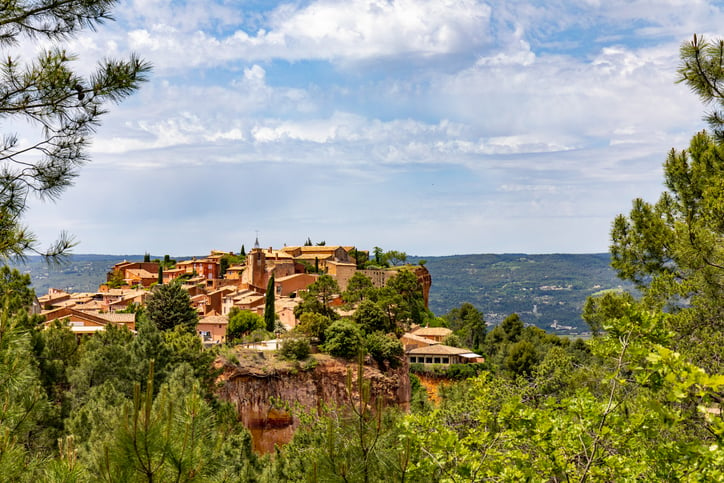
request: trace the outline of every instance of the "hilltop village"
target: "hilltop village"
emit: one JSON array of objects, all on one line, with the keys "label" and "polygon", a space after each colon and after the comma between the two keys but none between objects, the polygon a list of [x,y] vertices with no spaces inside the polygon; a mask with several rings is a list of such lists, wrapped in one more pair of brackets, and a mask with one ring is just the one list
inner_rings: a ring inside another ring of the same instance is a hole
[{"label": "hilltop village", "polygon": [[[75,334],[91,334],[105,328],[108,324],[123,325],[134,331],[136,321],[134,307],[144,306],[155,285],[179,283],[188,294],[199,319],[196,332],[206,345],[226,343],[230,314],[235,310],[247,311],[263,316],[269,281],[273,278],[275,317],[286,332],[300,324],[294,309],[302,300],[299,295],[324,274],[335,280],[340,292],[344,292],[353,276],[359,273],[370,279],[374,287],[381,288],[402,269],[413,272],[419,283],[426,309],[429,299],[431,277],[424,265],[394,265],[390,267],[367,268],[359,261],[368,261],[369,254],[350,246],[286,246],[280,249],[260,248],[258,240],[247,255],[213,250],[207,257],[174,262],[167,257],[163,260],[125,261],[115,264],[95,293],[69,293],[55,288],[37,299],[48,326],[58,320],[68,324]],[[452,331],[439,327],[413,327],[401,339],[408,353],[408,362],[450,363],[465,362],[477,355],[468,350],[444,346],[441,342]],[[336,294],[329,304],[344,313],[342,298]]]}]

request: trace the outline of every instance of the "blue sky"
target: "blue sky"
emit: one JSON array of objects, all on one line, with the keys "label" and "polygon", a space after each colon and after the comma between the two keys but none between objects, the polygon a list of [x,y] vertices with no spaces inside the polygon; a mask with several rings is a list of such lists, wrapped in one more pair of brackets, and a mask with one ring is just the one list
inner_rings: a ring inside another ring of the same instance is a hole
[{"label": "blue sky", "polygon": [[79,55],[78,69],[89,69],[99,58],[137,53],[155,66],[149,83],[123,104],[113,107],[96,134],[89,163],[57,203],[34,203],[25,221],[45,244],[51,242],[62,228],[80,240],[76,253],[155,254],[187,255],[251,247],[257,232],[263,246],[299,245],[307,239],[368,249],[378,246],[423,256],[475,253],[584,253],[608,251],[610,222],[619,213],[628,212],[633,197],[655,200],[663,188],[661,166],[670,148],[684,148],[702,124],[705,108],[685,85],[675,84],[679,46],[696,32],[711,38],[723,35],[724,13],[720,2],[584,0],[547,2],[454,0],[237,1],[227,0],[138,0],[121,2],[115,12],[116,21],[71,39],[67,49]]}]

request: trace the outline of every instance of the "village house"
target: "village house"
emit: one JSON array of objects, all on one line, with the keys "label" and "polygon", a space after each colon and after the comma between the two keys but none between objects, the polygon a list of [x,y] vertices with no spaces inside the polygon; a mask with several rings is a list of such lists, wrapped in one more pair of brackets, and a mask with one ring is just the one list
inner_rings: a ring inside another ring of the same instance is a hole
[{"label": "village house", "polygon": [[421,347],[426,347],[432,345],[436,345],[440,343],[428,338],[419,336],[412,333],[406,333],[400,338],[400,342],[401,342],[406,353],[410,350],[415,349]]},{"label": "village house", "polygon": [[419,337],[423,337],[434,341],[440,343],[448,336],[454,332],[450,329],[445,327],[421,327],[414,330],[410,333]]},{"label": "village house", "polygon": [[[226,317],[233,307],[263,315],[265,294],[269,280],[274,276],[275,309],[284,327],[293,328],[297,322],[293,311],[299,301],[298,294],[319,278],[320,273],[326,273],[337,281],[341,291],[346,290],[348,282],[357,271],[356,261],[349,253],[357,253],[354,247],[334,246],[286,246],[278,250],[271,248],[261,249],[257,239],[253,248],[247,255],[245,262],[227,267],[225,273],[221,274],[222,260],[227,252],[213,251],[206,257],[178,261],[175,267],[161,270],[161,278],[164,285],[184,276],[183,288],[189,293],[192,303],[202,320],[212,317]],[[108,283],[100,285],[98,293],[79,295],[53,290],[38,299],[41,307],[48,309],[73,309],[79,314],[95,314],[95,321],[105,313],[113,313],[126,309],[132,304],[144,305],[151,288],[159,281],[159,262],[130,262],[125,260],[113,266],[107,281],[122,279],[125,284],[120,288],[111,288]],[[423,266],[359,271],[372,279],[374,286],[381,287],[401,269],[413,270],[422,286],[424,299],[427,305],[431,280],[428,272]],[[225,337],[227,323],[211,318],[199,330],[207,341],[217,342]],[[341,305],[341,299],[335,299],[332,305]],[[124,316],[124,324],[130,317]],[[55,320],[53,315],[47,320]],[[434,341],[434,336],[426,340]]]},{"label": "village house", "polygon": [[100,330],[105,330],[105,327],[110,324],[124,326],[131,330],[135,330],[135,314],[131,313],[109,313],[89,312],[83,311],[70,307],[64,307],[44,313],[46,319],[45,326],[48,327],[57,321],[68,323],[71,331],[77,334],[91,334]]},{"label": "village house", "polygon": [[423,346],[407,351],[407,357],[410,364],[418,363],[423,364],[442,364],[446,365],[455,364],[461,364],[473,362],[484,362],[482,356],[474,353],[467,349],[448,346],[440,344],[435,344],[427,346]]},{"label": "village house", "polygon": [[197,331],[205,344],[220,344],[225,342],[228,323],[228,319],[226,316],[218,315],[210,315],[200,319],[197,326]]}]

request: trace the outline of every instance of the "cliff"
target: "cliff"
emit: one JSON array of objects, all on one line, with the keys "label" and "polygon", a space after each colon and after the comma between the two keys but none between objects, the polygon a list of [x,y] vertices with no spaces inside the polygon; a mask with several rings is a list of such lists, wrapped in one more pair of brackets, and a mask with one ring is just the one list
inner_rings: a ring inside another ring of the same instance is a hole
[{"label": "cliff", "polygon": [[[280,363],[267,355],[249,352],[241,355],[239,363],[234,364],[221,360],[216,361],[223,370],[218,380],[217,393],[221,399],[229,401],[236,406],[239,418],[252,434],[255,452],[272,452],[275,444],[284,444],[290,440],[299,422],[294,413],[298,410],[314,411],[323,404],[344,404],[350,402],[347,387],[348,372],[350,368],[355,379],[358,363],[350,363],[321,354],[315,354],[316,366],[305,370],[303,363]],[[367,363],[364,367],[364,378],[370,381],[372,399],[382,399],[384,405],[401,407],[406,410],[409,406],[410,396],[410,384],[407,365],[384,372]],[[357,394],[352,394],[353,401],[357,399]]]}]

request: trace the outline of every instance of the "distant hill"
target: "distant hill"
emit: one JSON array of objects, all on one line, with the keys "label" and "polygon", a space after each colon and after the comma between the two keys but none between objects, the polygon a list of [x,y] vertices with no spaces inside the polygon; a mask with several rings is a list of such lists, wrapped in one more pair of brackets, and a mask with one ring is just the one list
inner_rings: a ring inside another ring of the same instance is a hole
[{"label": "distant hill", "polygon": [[[583,334],[588,329],[580,317],[582,306],[588,296],[606,290],[616,289],[633,290],[632,286],[619,280],[609,265],[609,254],[563,254],[541,255],[511,254],[478,254],[436,257],[408,257],[408,261],[416,265],[423,258],[432,276],[430,307],[436,315],[442,315],[465,302],[471,303],[483,312],[487,321],[495,324],[515,311],[526,322],[560,334]],[[39,257],[29,257],[27,264],[16,266],[19,270],[29,273],[37,294],[43,295],[52,287],[76,292],[95,291],[113,265],[123,260],[141,261],[144,255],[73,255],[67,265],[49,266]],[[190,257],[174,257],[180,260]]]},{"label": "distant hill", "polygon": [[101,283],[106,282],[106,275],[115,264],[124,260],[133,261],[143,261],[143,255],[113,255],[91,254],[77,254],[71,256],[67,263],[57,264],[47,264],[40,256],[30,256],[24,264],[17,263],[12,265],[20,271],[30,274],[33,286],[37,295],[44,295],[50,287],[75,292],[85,292],[96,291]]},{"label": "distant hill", "polygon": [[436,257],[415,257],[407,260],[415,263],[424,258],[432,277],[430,309],[438,315],[442,315],[465,302],[471,303],[483,312],[487,322],[496,324],[512,313],[518,313],[523,321],[559,334],[584,334],[588,329],[580,314],[585,300],[590,295],[612,289],[633,291],[632,285],[617,278],[610,264],[610,254],[561,254],[539,255],[515,254],[479,254]]}]

